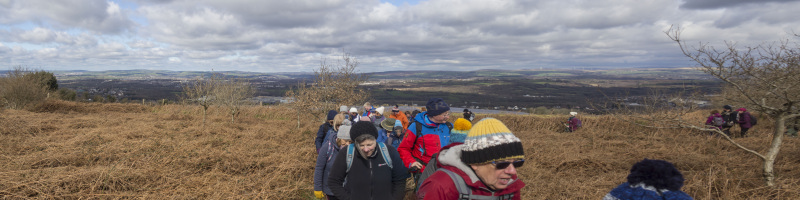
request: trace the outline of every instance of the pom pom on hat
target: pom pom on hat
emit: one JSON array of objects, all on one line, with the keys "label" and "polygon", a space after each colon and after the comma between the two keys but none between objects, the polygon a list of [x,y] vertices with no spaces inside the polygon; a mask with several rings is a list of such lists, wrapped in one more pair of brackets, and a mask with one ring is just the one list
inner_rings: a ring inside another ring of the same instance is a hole
[{"label": "pom pom on hat", "polygon": [[472,123],[467,120],[463,118],[458,118],[453,125],[453,128],[450,133],[451,133],[450,138],[450,143],[464,143],[465,140],[469,131],[472,127]]},{"label": "pom pom on hat", "polygon": [[465,146],[462,151],[461,160],[466,164],[480,164],[495,161],[524,159],[524,149],[520,140],[515,136],[511,132],[503,123],[496,119],[492,118],[485,118],[472,126],[464,142]]},{"label": "pom pom on hat", "polygon": [[458,118],[454,123],[453,129],[455,130],[462,131],[469,131],[472,127],[472,123],[467,120],[463,118]]}]

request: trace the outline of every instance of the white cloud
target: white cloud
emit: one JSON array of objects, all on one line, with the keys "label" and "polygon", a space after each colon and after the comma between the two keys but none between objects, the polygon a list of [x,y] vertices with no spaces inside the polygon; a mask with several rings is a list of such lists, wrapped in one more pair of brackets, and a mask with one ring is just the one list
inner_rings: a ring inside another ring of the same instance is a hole
[{"label": "white cloud", "polygon": [[688,41],[706,41],[719,45],[725,40],[751,44],[788,38],[800,22],[794,19],[800,18],[800,1],[771,0],[767,2],[747,0],[724,1],[708,5],[707,1],[617,0],[531,1],[517,0],[429,0],[413,5],[382,3],[376,0],[299,0],[295,1],[209,0],[72,0],[58,1],[36,0],[0,0],[0,59],[9,65],[26,65],[57,69],[136,69],[143,68],[189,70],[310,71],[318,65],[320,58],[327,57],[338,50],[345,49],[361,61],[362,71],[448,69],[471,70],[492,67],[515,69],[537,67],[627,67],[648,66],[683,67],[692,65],[663,33],[672,24],[684,26],[683,38]]}]

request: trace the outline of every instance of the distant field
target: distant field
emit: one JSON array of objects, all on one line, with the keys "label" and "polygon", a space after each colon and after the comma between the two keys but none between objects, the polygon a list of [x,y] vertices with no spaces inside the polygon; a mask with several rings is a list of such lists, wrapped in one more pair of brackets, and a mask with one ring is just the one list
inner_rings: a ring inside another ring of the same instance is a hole
[{"label": "distant field", "polygon": [[[0,109],[0,198],[7,199],[313,199],[314,135],[320,120],[303,120],[298,130],[294,111],[283,107],[249,107],[243,110],[236,123],[232,123],[223,110],[214,107],[210,110],[208,122],[203,127],[200,107],[179,105],[157,106],[130,104],[106,104],[63,102],[57,101],[37,107],[36,112]],[[775,164],[777,187],[765,187],[760,177],[761,160],[716,137],[709,137],[706,133],[681,129],[651,129],[635,126],[605,115],[581,115],[584,127],[576,133],[558,133],[565,116],[507,115],[480,115],[476,118],[494,117],[505,123],[524,142],[526,163],[517,173],[527,186],[522,190],[522,199],[598,199],[625,180],[632,164],[645,158],[666,160],[675,164],[686,180],[682,190],[697,199],[800,199],[800,138],[784,138],[783,148]],[[736,139],[741,145],[763,152],[771,140],[769,132],[773,129],[771,119],[762,118],[759,126],[751,130],[750,137]],[[702,123],[708,111],[698,111],[687,116],[686,120]]]}]

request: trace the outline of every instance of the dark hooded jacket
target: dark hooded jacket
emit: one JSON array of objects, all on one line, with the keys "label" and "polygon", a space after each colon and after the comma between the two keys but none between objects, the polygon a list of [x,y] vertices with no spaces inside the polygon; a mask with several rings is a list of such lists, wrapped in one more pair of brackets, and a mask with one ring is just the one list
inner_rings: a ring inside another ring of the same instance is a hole
[{"label": "dark hooded jacket", "polygon": [[322,145],[328,133],[333,129],[332,125],[327,121],[329,120],[333,120],[336,115],[338,112],[334,110],[330,110],[328,113],[326,122],[321,125],[320,126],[316,135],[315,142],[316,151],[318,152]]},{"label": "dark hooded jacket", "polygon": [[404,167],[399,155],[394,148],[387,148],[392,160],[392,167],[390,168],[385,160],[384,160],[380,149],[376,149],[374,154],[366,159],[359,155],[358,150],[354,151],[353,160],[348,174],[347,169],[347,147],[344,147],[338,152],[328,178],[328,185],[336,198],[358,200],[366,199],[377,200],[391,199],[402,200],[405,195],[406,180],[409,176],[406,166]]}]

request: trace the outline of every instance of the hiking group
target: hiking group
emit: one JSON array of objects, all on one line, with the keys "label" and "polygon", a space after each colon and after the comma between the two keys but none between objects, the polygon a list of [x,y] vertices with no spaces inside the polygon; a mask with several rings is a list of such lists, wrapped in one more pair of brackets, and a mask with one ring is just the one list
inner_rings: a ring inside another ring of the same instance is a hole
[{"label": "hiking group", "polygon": [[[707,128],[721,130],[722,132],[730,137],[737,137],[737,135],[732,135],[731,128],[738,124],[740,128],[740,133],[739,131],[738,137],[747,137],[748,130],[757,124],[757,118],[749,113],[746,108],[740,108],[734,111],[732,109],[732,105],[724,105],[721,113],[717,110],[712,110],[705,123]],[[712,134],[716,131],[713,131],[709,134]]]},{"label": "hiking group", "polygon": [[[370,103],[365,103],[361,113],[354,107],[341,106],[339,112],[332,110],[328,112],[327,121],[320,126],[315,141],[317,157],[314,175],[314,196],[319,199],[404,199],[407,191],[406,182],[410,177],[414,183],[414,194],[417,199],[521,199],[520,190],[526,185],[517,175],[517,171],[526,161],[522,142],[499,120],[492,118],[484,118],[473,124],[474,113],[464,109],[464,118],[459,118],[450,123],[450,107],[442,98],[430,98],[425,107],[408,114],[401,112],[396,104],[389,115],[384,115],[385,107],[374,108]],[[692,199],[679,190],[683,183],[682,175],[667,161],[645,160],[635,165],[628,177],[628,181],[610,192],[602,199],[629,199],[633,197],[680,197],[671,199]],[[580,127],[580,121],[575,118],[576,113],[572,113],[569,121],[578,120],[574,130]]]}]

